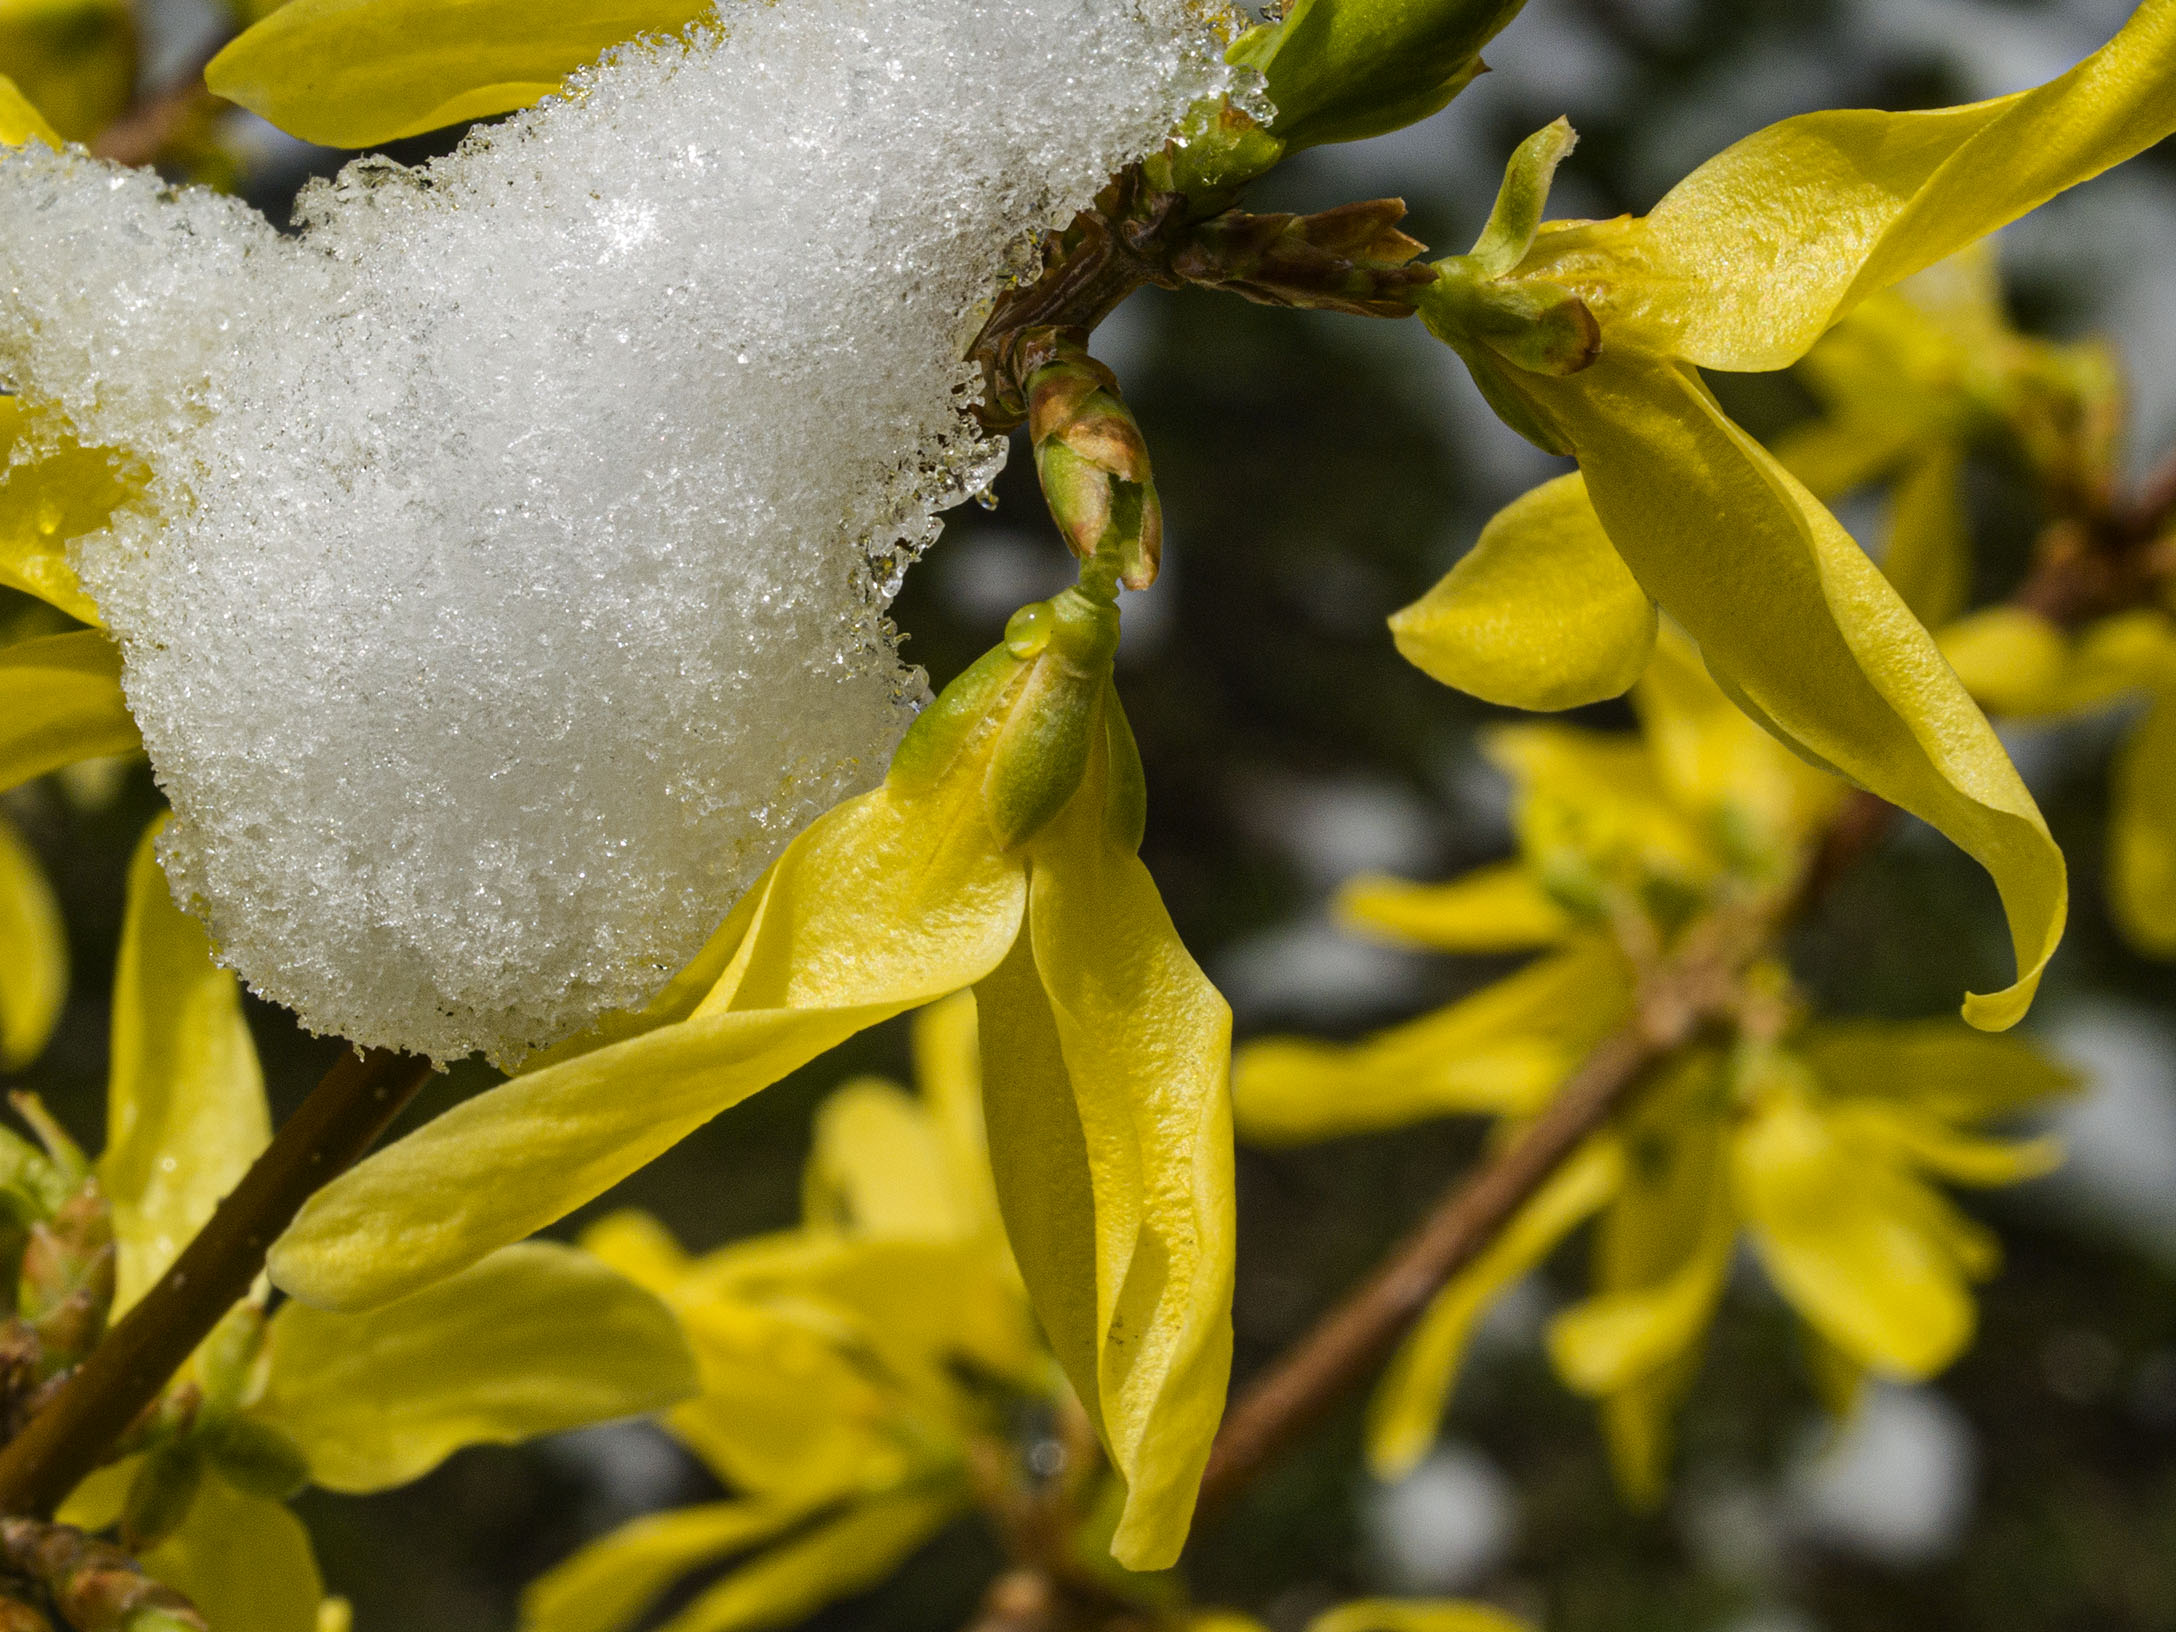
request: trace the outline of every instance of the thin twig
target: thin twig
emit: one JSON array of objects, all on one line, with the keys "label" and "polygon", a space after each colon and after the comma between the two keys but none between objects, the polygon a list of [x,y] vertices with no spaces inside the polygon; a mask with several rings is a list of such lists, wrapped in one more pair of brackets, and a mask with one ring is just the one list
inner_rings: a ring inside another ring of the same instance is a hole
[{"label": "thin twig", "polygon": [[162,1278],[129,1311],[61,1390],[0,1453],[0,1512],[47,1515],[102,1461],[109,1449],[257,1278],[271,1245],[308,1198],[363,1155],[432,1073],[428,1061],[383,1049],[344,1053]]}]

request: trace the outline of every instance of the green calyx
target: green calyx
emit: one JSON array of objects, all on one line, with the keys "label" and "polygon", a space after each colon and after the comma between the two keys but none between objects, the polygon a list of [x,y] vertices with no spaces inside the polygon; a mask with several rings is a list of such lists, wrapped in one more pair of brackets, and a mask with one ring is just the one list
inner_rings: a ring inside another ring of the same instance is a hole
[{"label": "green calyx", "polygon": [[1139,756],[1110,680],[1118,640],[1117,561],[1102,554],[1084,564],[1081,583],[1051,599],[1021,608],[1008,623],[1005,640],[954,681],[912,726],[893,761],[891,776],[909,786],[926,786],[981,761],[983,811],[999,848],[1010,850],[1026,844],[1047,828],[1080,790],[1101,730],[1111,763],[1105,829],[1114,842],[1136,849],[1146,814]]},{"label": "green calyx", "polygon": [[1517,384],[1519,374],[1565,377],[1591,366],[1602,346],[1601,328],[1585,303],[1574,293],[1542,278],[1520,278],[1515,273],[1533,246],[1557,166],[1576,144],[1576,134],[1561,118],[1524,141],[1511,158],[1492,215],[1471,252],[1435,263],[1436,279],[1417,295],[1418,312],[1429,331],[1460,354],[1492,408],[1512,427],[1550,453],[1570,454],[1570,445]]},{"label": "green calyx", "polygon": [[1366,138],[1407,126],[1440,110],[1484,69],[1478,53],[1521,9],[1525,0],[1293,0],[1280,21],[1250,29],[1227,52],[1228,61],[1260,71],[1275,112],[1268,131],[1289,149]]}]

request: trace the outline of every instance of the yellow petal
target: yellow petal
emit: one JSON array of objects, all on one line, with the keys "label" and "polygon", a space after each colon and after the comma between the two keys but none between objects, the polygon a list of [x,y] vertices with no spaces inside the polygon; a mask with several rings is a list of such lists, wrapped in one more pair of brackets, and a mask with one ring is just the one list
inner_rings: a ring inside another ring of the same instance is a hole
[{"label": "yellow petal", "polygon": [[1905,470],[1892,497],[1882,569],[1910,611],[1931,629],[1950,621],[1963,609],[1970,592],[1970,541],[1962,494],[1963,450],[1944,440]]},{"label": "yellow petal", "polygon": [[2068,901],[2063,858],[1999,742],[1923,629],[1837,521],[1727,416],[1697,379],[1677,365],[1621,348],[1570,380],[1527,380],[1573,434],[1597,511],[1642,583],[1698,642],[1708,667],[1742,705],[1786,741],[1945,832],[1993,875],[2009,919],[2019,978],[2004,992],[1968,997],[1964,1013],[1974,1024],[1997,1030],[2021,1018],[2061,932]]},{"label": "yellow petal", "polygon": [[214,1472],[206,1475],[180,1531],[141,1557],[144,1570],[186,1595],[218,1632],[317,1632],[322,1585],[307,1531],[282,1503],[235,1490]]},{"label": "yellow petal", "polygon": [[0,817],[0,1070],[17,1071],[43,1051],[58,1019],[67,991],[69,968],[68,946],[59,906],[37,860],[12,824]]},{"label": "yellow petal", "polygon": [[[1018,1263],[1054,1346],[1095,1418],[1128,1495],[1111,1551],[1130,1570],[1163,1568],[1175,1561],[1186,1537],[1200,1475],[1222,1412],[1230,1359],[1234,1229],[1229,1061],[1231,1012],[1180,942],[1146,869],[1106,817],[1111,754],[1102,731],[1079,794],[1033,845],[1028,926],[1035,990],[1016,956],[985,988],[1002,1012],[985,1041],[984,1068],[993,1167]],[[1093,1325],[1083,1333],[1078,1290],[1094,1287]],[[1017,1062],[999,1039],[1009,1031],[1028,1045]],[[1083,1247],[1092,1255],[1092,1273],[1083,1276]]]},{"label": "yellow petal", "polygon": [[1979,611],[1941,631],[1940,650],[1970,694],[1997,713],[2028,716],[2061,708],[2070,661],[2069,644],[2061,630],[2037,614],[2021,608],[1995,607]]},{"label": "yellow petal", "polygon": [[74,761],[135,751],[142,744],[120,688],[120,655],[114,646],[97,632],[85,631],[36,638],[0,650],[0,792]]},{"label": "yellow petal", "polygon": [[804,1176],[804,1216],[808,1222],[872,1233],[958,1237],[969,1231],[950,1181],[949,1164],[937,1130],[926,1110],[896,1086],[870,1077],[846,1083],[827,1098],[817,1112],[813,1148]]},{"label": "yellow petal", "polygon": [[933,1117],[944,1148],[955,1202],[967,1220],[968,1232],[1000,1244],[1004,1235],[991,1175],[984,1105],[976,1004],[972,991],[964,991],[922,1009],[916,1015],[911,1038],[917,1086]]},{"label": "yellow petal", "polygon": [[1450,1280],[1400,1347],[1370,1401],[1367,1413],[1367,1459],[1378,1479],[1399,1479],[1418,1465],[1433,1444],[1469,1340],[1481,1317],[1502,1293],[1543,1260],[1565,1235],[1608,1202],[1622,1180],[1622,1159],[1614,1140],[1590,1139],[1513,1218],[1510,1224],[1468,1268]]},{"label": "yellow petal", "polygon": [[877,1497],[822,1521],[741,1565],[658,1628],[658,1632],[742,1632],[797,1623],[822,1606],[873,1587],[956,1516],[965,1506],[963,1490],[950,1485]]},{"label": "yellow petal", "polygon": [[[2176,79],[2167,66],[2176,48],[2176,3],[2145,0],[2113,41],[2067,74],[2031,91],[1974,105],[1909,113],[1845,110],[1809,114],[1766,128],[1712,159],[1675,187],[1630,238],[1641,275],[1620,308],[1623,317],[1668,337],[1677,354],[1706,368],[1760,370],[1787,367],[1858,302],[1985,236],[2063,191],[2148,148],[2176,127]],[[1566,281],[1543,257],[1521,268]]]},{"label": "yellow petal", "polygon": [[1597,874],[1616,885],[1636,889],[1653,879],[1673,879],[1698,887],[1714,873],[1718,863],[1708,834],[1664,784],[1645,744],[1621,733],[1602,733],[1556,724],[1495,727],[1481,739],[1488,757],[1507,772],[1515,785],[1514,823],[1524,858],[1558,890],[1569,880],[1593,881]]},{"label": "yellow petal", "polygon": [[1308,1623],[1307,1632],[1535,1632],[1529,1623],[1487,1605],[1441,1600],[1403,1599],[1356,1600],[1324,1612]]},{"label": "yellow petal", "polygon": [[2082,1081],[2074,1071],[2049,1057],[2027,1037],[1979,1033],[1939,1020],[1915,1022],[1823,1022],[1807,1030],[1798,1045],[1816,1076],[1833,1094],[1878,1096],[1909,1105],[1952,1124],[1974,1124],[2024,1111],[2076,1090]]},{"label": "yellow petal", "polygon": [[696,1392],[695,1360],[672,1314],[658,1299],[585,1253],[559,1244],[527,1243],[503,1249],[462,1273],[397,1303],[360,1315],[333,1315],[290,1301],[273,1316],[268,1329],[269,1384],[254,1413],[288,1435],[306,1455],[314,1482],[330,1489],[359,1493],[407,1483],[465,1445],[510,1443],[595,1422],[660,1410]]},{"label": "yellow petal", "polygon": [[63,145],[62,140],[38,109],[24,96],[12,78],[0,74],[0,145],[17,146],[35,138],[57,152]]},{"label": "yellow petal", "polygon": [[1340,889],[1334,909],[1343,925],[1400,943],[1442,951],[1481,953],[1519,951],[1554,945],[1569,936],[1575,921],[1523,862],[1511,861],[1479,869],[1443,885],[1421,885],[1381,875],[1361,875]]},{"label": "yellow petal", "polygon": [[370,147],[446,125],[523,108],[558,90],[565,77],[620,43],[644,34],[669,34],[714,13],[713,0],[562,0],[546,8],[511,0],[291,0],[228,45],[204,71],[209,88],[305,140],[336,147]]},{"label": "yellow petal", "polygon": [[1476,544],[1425,597],[1389,620],[1400,654],[1438,681],[1492,702],[1529,710],[1562,710],[1621,695],[1639,678],[1655,637],[1657,612],[1597,522],[1576,472],[1543,484],[1512,503],[1488,523]]},{"label": "yellow petal", "polygon": [[971,984],[996,964],[1017,936],[1026,893],[1021,862],[995,853],[981,819],[977,779],[957,776],[913,796],[889,785],[831,810],[798,837],[755,889],[758,899],[724,976],[686,1020],[540,1069],[459,1105],[365,1162],[315,1197],[271,1255],[274,1280],[294,1295],[328,1307],[365,1307],[412,1291],[546,1225],[607,1189],[713,1117],[863,1028]]},{"label": "yellow petal", "polygon": [[270,1121],[261,1071],[234,975],[213,963],[212,947],[203,929],[176,906],[154,850],[163,817],[142,836],[130,868],[127,907],[113,993],[106,1150],[98,1165],[99,1179],[112,1205],[117,1258],[116,1314],[126,1309],[154,1284],[270,1140]]},{"label": "yellow petal", "polygon": [[632,1208],[608,1214],[583,1232],[579,1242],[584,1249],[645,1290],[669,1301],[689,1272],[694,1262],[662,1223],[650,1215]]},{"label": "yellow petal", "polygon": [[1769,1095],[1741,1127],[1732,1147],[1733,1188],[1767,1272],[1804,1318],[1822,1335],[1860,1363],[1909,1378],[1926,1378],[1946,1367],[1971,1340],[1974,1305],[1953,1245],[1932,1222],[1923,1185],[1841,1140],[1801,1092],[1783,1091]]},{"label": "yellow petal", "polygon": [[1680,1058],[1662,1081],[1650,1087],[1623,1129],[1624,1171],[1622,1187],[1595,1234],[1595,1294],[1557,1317],[1547,1336],[1551,1359],[1570,1388],[1593,1396],[1627,1389],[1693,1348],[1705,1332],[1726,1280],[1736,1228],[1724,1180],[1713,1102],[1719,1090],[1718,1061],[1705,1051]]},{"label": "yellow petal", "polygon": [[623,1632],[673,1583],[696,1568],[769,1539],[805,1515],[801,1511],[755,1500],[719,1502],[641,1517],[594,1541],[532,1583],[522,1594],[521,1632]]},{"label": "yellow petal", "polygon": [[44,600],[82,622],[96,626],[101,621],[94,601],[84,592],[67,558],[70,542],[107,525],[115,510],[141,493],[149,472],[139,463],[106,448],[84,448],[65,427],[53,428],[57,415],[34,413],[17,397],[0,397],[0,583]]},{"label": "yellow petal", "polygon": [[1629,972],[1620,954],[1599,938],[1589,937],[1430,1016],[1388,1030],[1353,1046],[1298,1039],[1266,1039],[1243,1046],[1234,1060],[1234,1097],[1240,1130],[1250,1142],[1269,1144],[1307,1142],[1468,1112],[1523,1115],[1538,1109],[1593,1046],[1626,1015],[1631,997]]},{"label": "yellow petal", "polygon": [[1989,1187],[2010,1185],[2051,1172],[2062,1163],[2062,1140],[2052,1135],[2020,1140],[2006,1140],[1960,1132],[1918,1105],[1861,1101],[1835,1107],[1830,1117],[1839,1137],[1869,1145],[1890,1161],[1902,1158],[1918,1169],[1959,1184]]},{"label": "yellow petal", "polygon": [[1674,628],[1663,631],[1650,667],[1633,694],[1642,730],[1660,780],[1684,808],[1703,814],[1742,862],[1751,850],[1773,865],[1796,866],[1803,841],[1833,811],[1843,785],[1811,766],[1749,720],[1715,685],[1695,648]]},{"label": "yellow petal", "polygon": [[2110,904],[2119,928],[2136,947],[2154,957],[2176,957],[2176,691],[2159,697],[2121,750],[2114,768],[2108,850]]}]

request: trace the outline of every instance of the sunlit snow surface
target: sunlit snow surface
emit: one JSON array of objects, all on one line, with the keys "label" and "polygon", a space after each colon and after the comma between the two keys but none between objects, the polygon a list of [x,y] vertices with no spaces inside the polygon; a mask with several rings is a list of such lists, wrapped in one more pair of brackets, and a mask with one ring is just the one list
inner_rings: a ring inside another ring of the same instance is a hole
[{"label": "sunlit snow surface", "polygon": [[1153,148],[1221,72],[1201,8],[1176,0],[802,0],[725,6],[719,32],[620,52],[563,99],[482,133],[420,172],[366,160],[304,195],[298,241],[233,201],[33,145],[0,158],[0,373],[32,403],[57,403],[85,441],[132,449],[156,472],[149,502],[79,547],[78,567],[125,651],[127,692],[177,816],[162,852],[171,878],[246,980],[320,1030],[450,1058],[478,1048],[503,1061],[646,997],[695,951],[785,839],[839,797],[875,783],[925,687],[898,659],[881,615],[900,570],[1001,455],[963,420],[964,346],[1032,231],[1066,221],[1119,166]]}]

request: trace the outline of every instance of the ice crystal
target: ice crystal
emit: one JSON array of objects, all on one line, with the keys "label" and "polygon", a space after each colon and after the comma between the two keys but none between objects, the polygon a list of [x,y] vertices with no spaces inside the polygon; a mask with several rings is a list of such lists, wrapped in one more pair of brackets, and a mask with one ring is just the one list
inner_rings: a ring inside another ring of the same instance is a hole
[{"label": "ice crystal", "polygon": [[802,0],[731,4],[687,38],[626,46],[543,107],[486,130],[420,171],[366,158],[305,195],[290,237],[234,201],[32,145],[0,159],[0,375],[92,442],[129,450],[155,473],[148,499],[78,546],[78,568],[125,652],[125,687],[176,815],[163,854],[171,879],[236,970],[318,1029],[449,1058],[478,1048],[503,1061],[646,997],[695,951],[782,843],[820,809],[877,779],[924,686],[899,660],[882,614],[903,565],[936,534],[936,513],[986,484],[1001,453],[962,416],[974,381],[961,352],[1031,233],[1061,224],[1220,80],[1214,35],[1188,0]]}]

